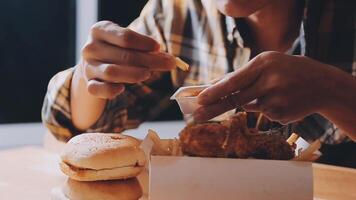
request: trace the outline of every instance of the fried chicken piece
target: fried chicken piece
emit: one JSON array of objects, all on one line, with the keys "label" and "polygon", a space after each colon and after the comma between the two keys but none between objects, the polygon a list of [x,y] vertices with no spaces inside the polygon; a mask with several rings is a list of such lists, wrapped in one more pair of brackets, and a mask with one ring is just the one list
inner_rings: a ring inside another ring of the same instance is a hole
[{"label": "fried chicken piece", "polygon": [[254,135],[232,134],[231,140],[229,140],[229,148],[228,150],[233,157],[243,158],[247,158],[251,157],[259,159],[267,159],[284,160],[288,160],[294,158],[294,151],[291,146],[287,143],[282,136],[276,135],[270,135],[264,134]]},{"label": "fried chicken piece", "polygon": [[217,122],[211,122],[207,123],[197,124],[187,126],[181,131],[179,136],[181,143],[182,149],[184,153],[191,156],[214,157],[225,157],[226,152],[224,148],[224,143],[228,133],[228,128],[224,126]]},{"label": "fried chicken piece", "polygon": [[251,157],[261,159],[266,159],[287,160],[294,157],[294,149],[286,142],[282,136],[276,135],[270,135],[259,133],[255,130],[248,129],[246,119],[246,113],[238,113],[229,119],[222,122],[221,123],[215,122],[190,125],[183,129],[180,134],[180,138],[183,152],[188,155],[208,157],[223,157],[246,158]]},{"label": "fried chicken piece", "polygon": [[230,139],[228,143],[228,150],[232,154],[234,153],[236,157],[241,158],[246,158],[250,157],[262,159],[288,160],[294,157],[294,150],[292,146],[290,146],[282,136],[274,134],[266,134],[260,133],[256,130],[248,129],[247,124],[246,113],[242,112],[232,116],[229,120],[224,121],[224,125],[228,127],[230,132]]}]

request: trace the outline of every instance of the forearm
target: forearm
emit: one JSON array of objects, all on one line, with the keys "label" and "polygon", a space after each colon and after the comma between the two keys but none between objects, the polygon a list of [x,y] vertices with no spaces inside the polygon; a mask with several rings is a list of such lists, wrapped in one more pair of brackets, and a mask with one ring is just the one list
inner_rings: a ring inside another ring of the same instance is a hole
[{"label": "forearm", "polygon": [[339,128],[347,134],[352,140],[356,141],[356,78],[352,76],[338,70],[335,74],[336,80],[331,82],[330,91],[330,97],[327,101],[327,106],[319,113],[326,118],[332,122]]},{"label": "forearm", "polygon": [[72,120],[73,124],[76,128],[81,130],[85,130],[92,126],[100,117],[104,109],[106,104],[106,100],[94,96],[88,92],[87,85],[82,75],[81,67],[77,66],[74,72],[70,92],[70,96],[71,100],[70,101]]},{"label": "forearm", "polygon": [[50,81],[48,85],[48,89],[45,97],[42,109],[42,118],[44,126],[59,140],[66,141],[70,139],[74,135],[81,133],[81,131],[77,129],[73,126],[71,116],[70,101],[69,97],[70,93],[70,87],[74,72],[74,68],[70,68],[56,74]]}]

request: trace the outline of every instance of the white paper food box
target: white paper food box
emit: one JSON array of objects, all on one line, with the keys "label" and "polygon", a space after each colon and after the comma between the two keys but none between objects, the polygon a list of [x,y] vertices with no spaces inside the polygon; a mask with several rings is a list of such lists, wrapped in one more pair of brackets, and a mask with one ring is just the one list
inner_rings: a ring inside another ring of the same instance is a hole
[{"label": "white paper food box", "polygon": [[288,161],[275,161],[265,160],[243,159],[209,158],[189,157],[151,156],[150,174],[149,199],[156,200],[164,200],[168,199],[173,200],[191,199],[214,200],[223,199],[227,200],[231,199],[264,200],[274,200],[283,199],[296,200],[313,199],[313,176],[311,163],[306,162]]},{"label": "white paper food box", "polygon": [[[186,156],[151,156],[149,168],[149,199],[154,200],[180,200],[184,199],[205,200],[228,199],[267,200],[276,200],[281,199],[296,200],[313,199],[313,172],[311,162],[286,161],[270,160],[242,159],[214,158],[188,157]],[[305,149],[309,143],[297,142],[305,146],[297,146],[297,149]]]}]

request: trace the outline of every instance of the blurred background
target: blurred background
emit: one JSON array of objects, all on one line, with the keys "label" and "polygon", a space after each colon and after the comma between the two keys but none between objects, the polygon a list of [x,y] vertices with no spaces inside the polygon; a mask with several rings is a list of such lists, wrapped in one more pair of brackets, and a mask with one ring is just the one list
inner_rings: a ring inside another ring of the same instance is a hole
[{"label": "blurred background", "polygon": [[92,24],[99,20],[110,20],[116,22],[122,26],[126,26],[137,17],[147,0],[132,0],[128,1],[116,0],[2,0],[0,3],[0,22],[1,26],[0,37],[0,89],[1,93],[0,98],[0,124],[6,123],[37,122],[41,121],[40,114],[42,105],[47,85],[52,76],[58,72],[67,68],[74,66],[80,54],[80,50],[86,40],[90,28]]}]

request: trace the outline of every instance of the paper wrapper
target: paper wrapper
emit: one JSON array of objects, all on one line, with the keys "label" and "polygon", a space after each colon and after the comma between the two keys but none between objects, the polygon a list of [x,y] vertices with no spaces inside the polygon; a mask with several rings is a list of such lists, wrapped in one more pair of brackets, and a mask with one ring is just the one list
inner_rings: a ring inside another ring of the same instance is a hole
[{"label": "paper wrapper", "polygon": [[162,200],[168,199],[172,200],[187,199],[202,199],[206,200],[223,199],[247,199],[251,200],[268,199],[272,200],[277,199],[287,199],[296,200],[313,198],[313,179],[312,164],[308,162],[244,159],[214,158],[189,157],[185,156],[151,156],[149,198],[155,200]]},{"label": "paper wrapper", "polygon": [[[150,146],[150,151],[148,155],[149,164],[146,170],[148,179],[146,181],[147,186],[144,190],[150,199],[158,200],[163,199],[202,199],[206,200],[213,199],[255,199],[313,199],[313,179],[312,164],[309,162],[290,161],[268,160],[242,159],[216,158],[207,158],[183,156],[182,150],[179,139],[167,139],[161,140],[156,132],[150,130],[143,142],[144,145]],[[314,144],[310,145],[302,137],[296,137],[289,142],[296,145],[296,151],[297,159],[305,151],[311,151]],[[319,155],[321,153],[316,150],[313,155]]]},{"label": "paper wrapper", "polygon": [[[179,139],[176,138],[172,139],[160,139],[159,134],[152,130],[148,130],[148,134],[142,142],[141,147],[145,152],[148,159],[151,155],[162,156],[183,156],[182,147],[181,147]],[[295,145],[295,155],[296,157],[292,160],[301,161],[314,161],[321,156],[321,152],[318,149],[320,148],[321,144],[319,140],[316,140],[314,143],[310,144],[305,140],[294,133],[288,138],[287,142],[291,145]]]}]

